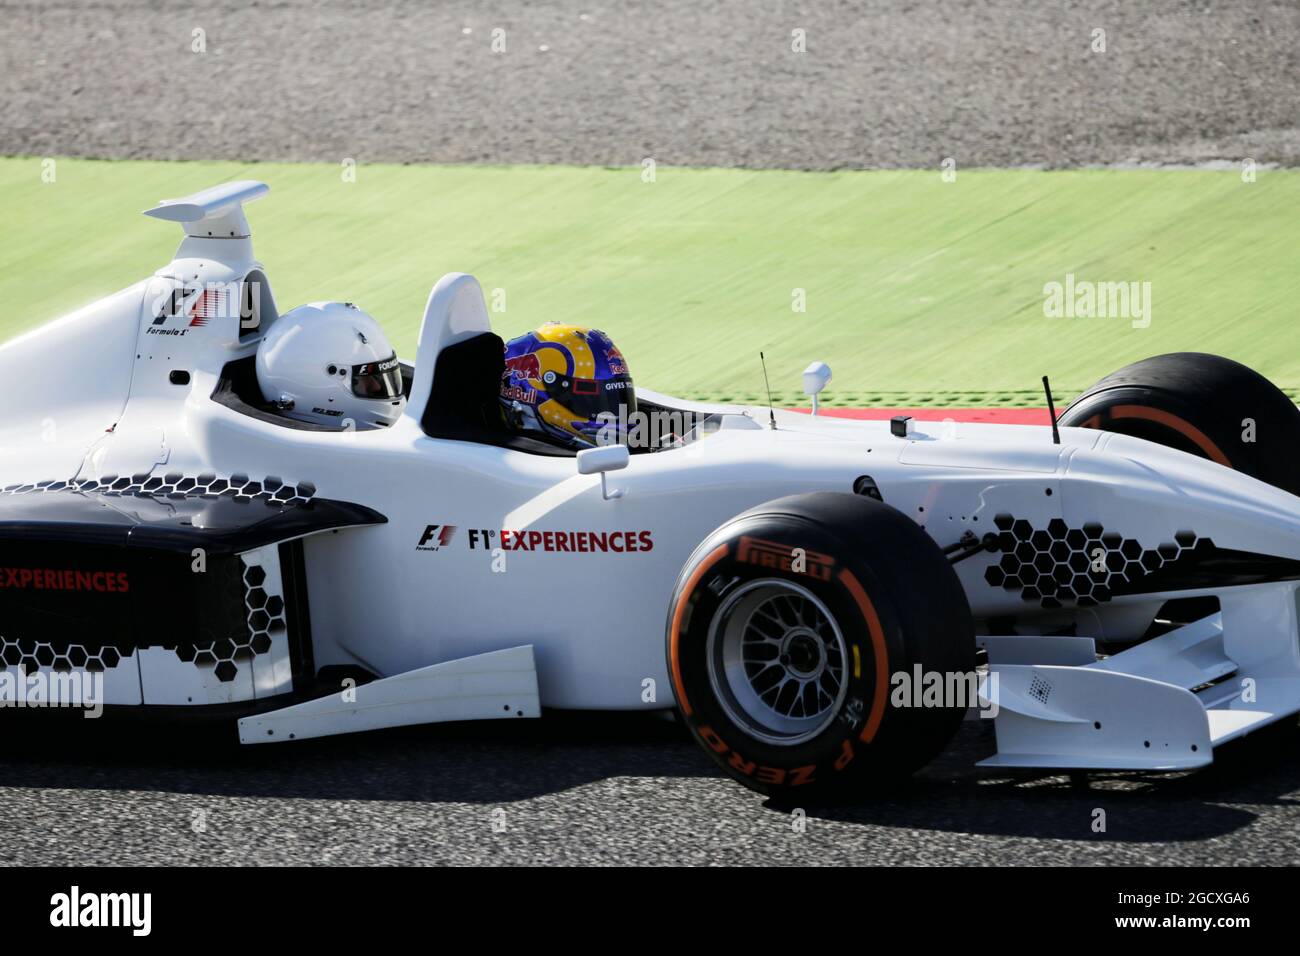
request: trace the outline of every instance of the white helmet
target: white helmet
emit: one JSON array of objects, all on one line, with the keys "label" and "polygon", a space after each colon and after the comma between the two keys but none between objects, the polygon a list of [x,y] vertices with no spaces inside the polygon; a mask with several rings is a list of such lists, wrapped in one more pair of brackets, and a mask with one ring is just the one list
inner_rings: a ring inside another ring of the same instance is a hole
[{"label": "white helmet", "polygon": [[376,320],[350,303],[318,302],[298,307],[279,316],[260,344],[256,357],[256,373],[263,397],[286,416],[302,421],[341,426],[350,421],[359,429],[391,425],[401,416],[405,403],[400,365],[395,353]]}]

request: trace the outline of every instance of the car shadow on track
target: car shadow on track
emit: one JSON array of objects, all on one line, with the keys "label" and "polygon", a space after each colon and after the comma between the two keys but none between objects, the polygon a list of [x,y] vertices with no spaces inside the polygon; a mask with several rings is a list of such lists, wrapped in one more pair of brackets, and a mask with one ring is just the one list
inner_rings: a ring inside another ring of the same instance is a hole
[{"label": "car shadow on track", "polygon": [[0,722],[0,786],[140,790],[229,796],[496,804],[532,798],[619,776],[714,777],[714,768],[677,723],[643,714],[557,714],[539,720],[497,721],[421,726],[260,746],[239,746],[231,724],[190,720],[178,726],[143,720],[62,721],[55,725],[32,714],[5,714]]},{"label": "car shadow on track", "polygon": [[[228,725],[113,724],[105,720],[53,727],[38,721],[3,721],[0,786],[51,789],[137,790],[219,796],[497,804],[530,799],[617,777],[698,779],[701,786],[733,788],[736,801],[751,801],[774,812],[787,812],[791,805],[758,797],[727,781],[678,724],[640,714],[550,714],[541,721],[501,721],[408,728],[266,746],[240,747]],[[1008,771],[974,766],[995,749],[991,724],[966,721],[949,751],[907,783],[848,804],[802,807],[809,816],[850,824],[995,836],[1147,842],[1203,840],[1245,829],[1270,807],[1300,807],[1300,727],[1289,721],[1220,749],[1213,766],[1190,774],[1094,773],[1071,775],[1054,771]],[[1099,809],[1105,812],[1105,834],[1091,830]]]},{"label": "car shadow on track", "polygon": [[[855,804],[804,808],[809,816],[846,823],[1012,837],[1153,843],[1205,840],[1244,829],[1270,808],[1300,808],[1300,726],[1288,721],[1219,748],[1213,765],[1196,771],[1174,773],[1025,770],[977,767],[976,763],[996,750],[991,722],[966,721],[952,747],[908,782]],[[769,800],[772,809],[789,809]]]}]

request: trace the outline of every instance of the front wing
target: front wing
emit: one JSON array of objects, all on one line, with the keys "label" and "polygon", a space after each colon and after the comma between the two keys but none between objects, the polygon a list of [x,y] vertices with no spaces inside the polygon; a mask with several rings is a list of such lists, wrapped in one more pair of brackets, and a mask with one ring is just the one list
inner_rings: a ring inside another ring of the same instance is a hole
[{"label": "front wing", "polygon": [[1090,639],[1073,637],[997,637],[982,639],[990,661],[980,689],[981,712],[993,715],[999,752],[981,763],[988,766],[1099,769],[1183,770],[1211,763],[1214,747],[1300,711],[1300,584],[1290,581],[1228,588],[1212,593],[1220,599],[1221,611],[1110,656],[1097,659]]}]

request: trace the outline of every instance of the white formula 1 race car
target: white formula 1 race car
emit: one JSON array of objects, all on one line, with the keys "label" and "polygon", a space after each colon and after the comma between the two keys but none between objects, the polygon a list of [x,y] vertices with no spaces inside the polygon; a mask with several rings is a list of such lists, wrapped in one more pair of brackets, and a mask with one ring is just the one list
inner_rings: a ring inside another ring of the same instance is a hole
[{"label": "white formula 1 race car", "polygon": [[152,277],[0,347],[0,683],[99,681],[106,706],[226,714],[244,743],[266,743],[425,722],[537,717],[543,709],[676,711],[725,772],[761,792],[847,794],[918,769],[944,748],[971,707],[995,715],[998,767],[1185,769],[1210,763],[1217,745],[1300,710],[1300,412],[1258,374],[1223,358],[1189,353],[1147,359],[1104,379],[1062,414],[1060,426],[845,421],[799,413],[690,403],[639,388],[638,414],[674,424],[656,438],[575,452],[509,430],[499,408],[504,353],[472,276],[447,274],[431,290],[413,363],[401,363],[405,411],[391,427],[362,430],[292,421],[265,403],[254,374],[256,346],[280,316],[266,276],[254,258],[243,205],[267,192],[260,182],[227,184],[147,211],[185,230],[176,258]]}]

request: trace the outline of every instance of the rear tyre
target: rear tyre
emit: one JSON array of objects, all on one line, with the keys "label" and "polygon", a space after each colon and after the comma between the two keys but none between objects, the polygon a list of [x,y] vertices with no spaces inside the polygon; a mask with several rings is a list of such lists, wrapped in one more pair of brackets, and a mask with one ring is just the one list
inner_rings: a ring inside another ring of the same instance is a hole
[{"label": "rear tyre", "polygon": [[1077,398],[1060,416],[1059,425],[1087,427],[1131,435],[1207,458],[1295,494],[1300,494],[1300,409],[1262,375],[1241,364],[1219,356],[1200,353],[1172,353],[1141,360],[1106,376]]},{"label": "rear tyre", "polygon": [[[972,699],[938,695],[922,707],[910,684],[924,674],[961,675],[960,687],[974,689],[974,632],[969,607],[961,584],[941,550],[921,528],[894,508],[864,496],[818,492],[779,499],[742,514],[713,533],[696,550],[680,574],[670,609],[667,636],[668,666],[681,716],[695,738],[727,773],[750,788],[774,796],[798,793],[838,798],[903,778],[932,759],[950,741]],[[909,688],[891,701],[896,686]]]}]

